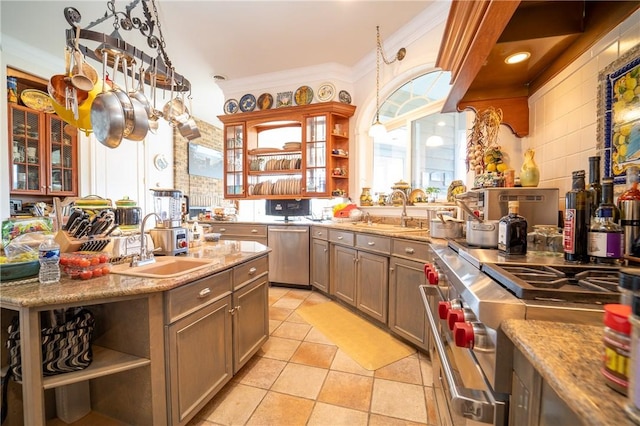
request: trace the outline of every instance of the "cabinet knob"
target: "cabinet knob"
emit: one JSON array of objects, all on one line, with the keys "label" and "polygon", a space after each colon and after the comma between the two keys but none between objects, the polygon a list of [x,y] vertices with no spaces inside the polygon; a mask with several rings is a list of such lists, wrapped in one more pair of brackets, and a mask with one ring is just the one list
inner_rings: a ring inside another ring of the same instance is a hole
[{"label": "cabinet knob", "polygon": [[248,273],[250,275],[251,275],[255,274],[257,270],[255,267],[251,267]]},{"label": "cabinet knob", "polygon": [[337,238],[338,240],[342,240],[343,238],[343,236],[338,236]]},{"label": "cabinet knob", "polygon": [[251,233],[255,233],[254,234],[259,232],[255,229],[253,229],[252,228]]},{"label": "cabinet knob", "polygon": [[414,254],[415,250],[412,248],[405,248],[405,252],[409,254]]},{"label": "cabinet knob", "polygon": [[204,298],[206,298],[211,292],[210,287],[209,289],[208,287],[203,289],[199,292],[198,297],[199,299]]},{"label": "cabinet knob", "polygon": [[325,248],[324,251],[325,253],[329,250]]},{"label": "cabinet knob", "polygon": [[232,308],[228,311],[231,315],[234,315],[236,310],[236,308],[234,307]]},{"label": "cabinet knob", "polygon": [[370,246],[374,246],[375,244],[375,242],[371,241],[370,240],[367,244]]},{"label": "cabinet knob", "polygon": [[226,232],[226,228],[221,228],[220,227],[219,232]]},{"label": "cabinet knob", "polygon": [[390,272],[394,273],[392,272],[394,272],[394,268],[392,267],[389,268]]}]

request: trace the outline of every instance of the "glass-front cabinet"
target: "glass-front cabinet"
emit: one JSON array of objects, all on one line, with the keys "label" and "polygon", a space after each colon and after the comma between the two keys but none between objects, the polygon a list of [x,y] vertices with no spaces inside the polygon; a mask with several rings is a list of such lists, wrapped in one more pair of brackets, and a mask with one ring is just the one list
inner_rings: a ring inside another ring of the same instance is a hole
[{"label": "glass-front cabinet", "polygon": [[9,104],[9,135],[10,153],[9,157],[10,177],[10,193],[15,194],[50,195],[73,196],[77,195],[77,140],[76,131],[65,133],[65,124],[56,114],[48,114],[18,105]]},{"label": "glass-front cabinet", "polygon": [[323,103],[219,116],[224,125],[224,134],[226,138],[225,161],[225,198],[272,199],[329,197],[336,195],[346,196],[348,189],[348,165],[349,119],[355,113],[355,106],[336,102]]}]

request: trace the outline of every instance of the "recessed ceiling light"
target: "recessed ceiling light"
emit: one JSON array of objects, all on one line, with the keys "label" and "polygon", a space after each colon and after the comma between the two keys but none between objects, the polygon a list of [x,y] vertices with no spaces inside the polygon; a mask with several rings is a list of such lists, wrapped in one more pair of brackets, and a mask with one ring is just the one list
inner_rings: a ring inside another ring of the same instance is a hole
[{"label": "recessed ceiling light", "polygon": [[519,52],[508,56],[504,61],[508,64],[514,64],[522,62],[526,60],[530,57],[530,53],[528,52]]}]

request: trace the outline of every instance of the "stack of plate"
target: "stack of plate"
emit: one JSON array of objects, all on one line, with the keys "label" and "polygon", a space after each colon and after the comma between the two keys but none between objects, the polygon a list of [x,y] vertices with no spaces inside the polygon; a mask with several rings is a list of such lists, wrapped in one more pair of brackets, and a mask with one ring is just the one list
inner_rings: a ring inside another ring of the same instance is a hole
[{"label": "stack of plate", "polygon": [[301,142],[288,142],[284,144],[283,149],[288,150],[297,150],[301,149]]}]

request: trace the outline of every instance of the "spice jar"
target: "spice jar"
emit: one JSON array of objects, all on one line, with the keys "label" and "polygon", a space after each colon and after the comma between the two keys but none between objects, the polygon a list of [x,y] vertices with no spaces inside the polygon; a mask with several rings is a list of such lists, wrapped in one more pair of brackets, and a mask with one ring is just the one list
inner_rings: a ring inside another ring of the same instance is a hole
[{"label": "spice jar", "polygon": [[605,311],[604,320],[605,325],[603,338],[604,348],[604,362],[602,373],[606,380],[606,384],[613,389],[625,395],[626,395],[629,385],[629,372],[631,345],[631,325],[629,318],[631,315],[631,307],[627,305],[617,304],[608,304],[604,306]]}]

